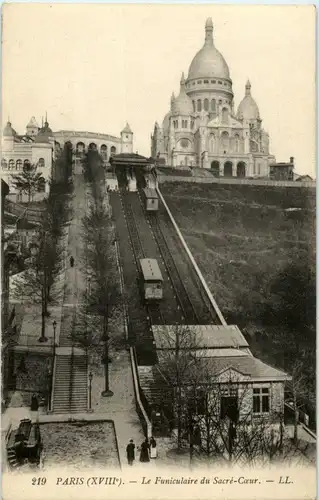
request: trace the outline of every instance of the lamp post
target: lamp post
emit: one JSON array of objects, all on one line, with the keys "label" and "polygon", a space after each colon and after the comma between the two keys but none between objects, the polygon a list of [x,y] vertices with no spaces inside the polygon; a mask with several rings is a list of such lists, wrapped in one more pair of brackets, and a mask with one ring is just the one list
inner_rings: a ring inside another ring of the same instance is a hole
[{"label": "lamp post", "polygon": [[54,319],[53,324],[54,335],[53,340],[53,354],[55,358],[56,346],[56,329],[57,323]]},{"label": "lamp post", "polygon": [[91,371],[89,373],[89,411],[92,411],[92,383],[93,375]]},{"label": "lamp post", "polygon": [[88,293],[90,296],[91,292],[91,277],[88,277]]}]

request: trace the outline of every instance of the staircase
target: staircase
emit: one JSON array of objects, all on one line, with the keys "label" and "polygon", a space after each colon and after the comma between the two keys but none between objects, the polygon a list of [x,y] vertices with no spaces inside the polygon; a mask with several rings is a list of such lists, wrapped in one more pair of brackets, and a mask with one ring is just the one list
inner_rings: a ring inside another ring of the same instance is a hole
[{"label": "staircase", "polygon": [[53,390],[53,400],[52,411],[55,413],[79,413],[87,411],[87,391],[88,387],[87,376],[87,360],[85,355],[74,355],[72,354],[58,355],[56,357],[55,376]]},{"label": "staircase", "polygon": [[11,448],[7,450],[7,459],[9,467],[13,469],[17,468],[19,464],[18,465],[17,459],[16,452],[14,448]]}]

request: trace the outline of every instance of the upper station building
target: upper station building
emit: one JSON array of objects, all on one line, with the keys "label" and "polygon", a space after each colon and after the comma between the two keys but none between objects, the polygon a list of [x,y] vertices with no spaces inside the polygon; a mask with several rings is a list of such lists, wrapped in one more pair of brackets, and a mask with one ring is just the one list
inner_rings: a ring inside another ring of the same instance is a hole
[{"label": "upper station building", "polygon": [[190,166],[211,169],[216,176],[258,177],[269,177],[269,165],[275,162],[275,157],[269,153],[269,136],[262,127],[262,121],[257,103],[252,96],[251,83],[247,80],[245,94],[236,111],[234,105],[234,97],[229,68],[224,58],[215,46],[212,19],[208,17],[205,27],[205,41],[203,47],[197,52],[190,65],[187,78],[183,74],[180,83],[180,91],[178,96],[172,95],[170,109],[165,116],[161,127],[156,121],[151,140],[152,157],[160,159],[171,167]]},{"label": "upper station building", "polygon": [[61,130],[53,133],[46,118],[41,128],[33,116],[26,126],[26,133],[20,136],[14,129],[9,120],[3,130],[2,141],[1,177],[10,187],[10,197],[17,201],[23,201],[26,196],[18,192],[14,186],[12,176],[21,173],[23,166],[27,163],[38,166],[38,172],[42,174],[46,181],[42,191],[34,194],[33,200],[40,200],[48,194],[51,179],[54,174],[53,169],[54,161],[60,154],[65,144],[70,142],[73,152],[77,155],[82,155],[90,149],[96,149],[107,163],[111,157],[120,153],[133,153],[133,132],[127,123],[119,137],[106,134],[83,131],[77,131]]}]

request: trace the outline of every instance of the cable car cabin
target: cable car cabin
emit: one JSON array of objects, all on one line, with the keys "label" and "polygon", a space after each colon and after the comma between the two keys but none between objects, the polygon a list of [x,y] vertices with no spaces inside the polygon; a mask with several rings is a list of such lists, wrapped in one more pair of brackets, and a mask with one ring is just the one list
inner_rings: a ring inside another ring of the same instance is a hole
[{"label": "cable car cabin", "polygon": [[147,212],[157,212],[159,204],[158,197],[157,193],[155,189],[147,188],[143,188],[143,193],[144,205]]},{"label": "cable car cabin", "polygon": [[107,191],[118,191],[118,180],[116,174],[114,174],[111,172],[107,172],[105,177],[106,187]]},{"label": "cable car cabin", "polygon": [[158,184],[155,175],[151,173],[146,173],[144,174],[145,186],[147,188],[156,189]]},{"label": "cable car cabin", "polygon": [[147,301],[161,300],[163,297],[163,280],[161,272],[158,263],[156,259],[144,258],[146,259],[140,259],[140,263],[142,275],[141,285],[143,298]]},{"label": "cable car cabin", "polygon": [[15,468],[28,462],[28,463],[39,464],[42,448],[42,444],[39,426],[37,423],[32,423],[30,419],[24,419],[20,421],[18,429],[12,430],[9,435],[6,445],[7,457],[8,463],[11,468]]},{"label": "cable car cabin", "polygon": [[126,177],[127,179],[127,185],[128,191],[135,192],[137,191],[137,185],[135,175],[134,176],[133,172],[131,176],[128,172]]}]

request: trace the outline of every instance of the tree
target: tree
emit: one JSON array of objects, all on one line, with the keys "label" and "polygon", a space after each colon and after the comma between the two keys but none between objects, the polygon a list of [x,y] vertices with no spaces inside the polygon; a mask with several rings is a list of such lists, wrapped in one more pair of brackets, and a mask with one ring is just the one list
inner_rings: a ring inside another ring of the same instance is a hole
[{"label": "tree", "polygon": [[37,165],[29,163],[25,163],[21,174],[15,175],[12,176],[13,184],[18,191],[28,194],[28,202],[30,203],[33,197],[35,192],[42,191],[45,189],[45,179],[40,172],[37,171]]},{"label": "tree", "polygon": [[101,319],[102,337],[104,344],[104,351],[103,360],[105,375],[105,388],[101,395],[108,396],[113,394],[109,387],[109,373],[108,369],[109,355],[109,319],[112,313],[121,301],[121,296],[116,265],[114,241],[115,241],[114,228],[110,213],[104,203],[104,191],[101,186],[101,176],[93,176],[93,170],[99,167],[99,160],[94,151],[89,153],[89,161],[87,165],[88,178],[92,179],[91,187],[92,193],[92,203],[87,214],[83,219],[83,235],[86,246],[87,262],[87,266],[90,273],[90,293],[87,299],[89,311],[91,316],[98,315]]},{"label": "tree", "polygon": [[17,299],[22,298],[27,298],[37,304],[41,304],[41,334],[39,341],[44,342],[48,339],[45,336],[46,318],[49,314],[48,306],[50,301],[57,300],[60,296],[61,291],[56,288],[52,297],[52,287],[58,275],[63,267],[63,252],[61,246],[62,229],[66,219],[66,215],[65,204],[57,204],[52,196],[53,195],[49,195],[42,218],[42,222],[38,230],[36,245],[32,253],[29,266],[22,275],[18,276],[15,281],[15,290],[14,294]]}]

